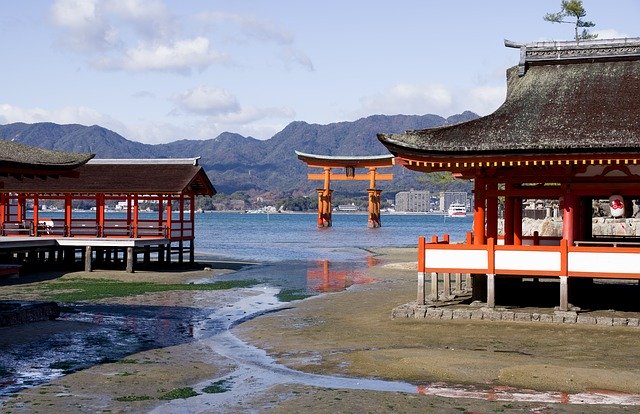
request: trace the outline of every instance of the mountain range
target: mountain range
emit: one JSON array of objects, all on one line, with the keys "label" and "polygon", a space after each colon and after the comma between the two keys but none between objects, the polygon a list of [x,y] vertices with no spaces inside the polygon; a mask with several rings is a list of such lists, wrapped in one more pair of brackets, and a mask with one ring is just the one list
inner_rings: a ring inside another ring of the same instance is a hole
[{"label": "mountain range", "polygon": [[[146,144],[129,140],[110,130],[96,125],[86,126],[76,124],[62,125],[51,123],[14,123],[0,126],[0,139],[9,140],[53,150],[95,153],[97,158],[177,158],[200,157],[200,163],[208,174],[219,193],[228,194],[238,191],[284,195],[308,195],[319,183],[308,182],[306,178],[307,166],[297,158],[293,150],[324,155],[369,155],[388,154],[387,150],[376,138],[377,133],[398,133],[408,130],[429,128],[452,124],[478,118],[477,114],[467,111],[447,118],[432,114],[422,115],[375,115],[350,122],[341,122],[322,125],[298,121],[292,122],[270,139],[262,140],[226,132],[212,139],[201,140],[185,139],[163,144]],[[421,175],[397,166],[393,170],[395,177],[393,181],[380,183],[380,188],[389,191],[425,187],[416,179]],[[346,191],[363,191],[363,183],[343,183],[338,184]]]}]

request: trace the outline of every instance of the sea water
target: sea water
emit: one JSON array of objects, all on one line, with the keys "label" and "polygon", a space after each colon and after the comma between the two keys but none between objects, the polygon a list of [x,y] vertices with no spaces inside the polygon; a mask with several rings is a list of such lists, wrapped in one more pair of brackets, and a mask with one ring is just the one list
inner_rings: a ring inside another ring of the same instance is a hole
[{"label": "sea water", "polygon": [[440,215],[409,215],[395,214],[382,216],[382,227],[371,229],[367,228],[367,216],[363,214],[333,214],[333,227],[325,228],[317,228],[317,214],[250,214],[228,213],[196,213],[196,233],[195,248],[197,253],[218,258],[270,262],[304,260],[318,260],[347,261],[361,259],[368,255],[367,250],[385,247],[400,247],[417,246],[418,237],[449,234],[452,241],[463,241],[468,231],[472,229],[472,217],[451,218]]}]

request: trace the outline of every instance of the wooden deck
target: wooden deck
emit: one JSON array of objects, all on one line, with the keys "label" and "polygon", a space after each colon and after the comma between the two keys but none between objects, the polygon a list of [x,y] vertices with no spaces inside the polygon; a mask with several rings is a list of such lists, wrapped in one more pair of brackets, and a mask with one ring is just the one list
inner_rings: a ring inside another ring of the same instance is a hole
[{"label": "wooden deck", "polygon": [[418,304],[424,304],[426,298],[425,283],[427,274],[431,274],[433,294],[437,296],[438,274],[467,274],[486,275],[487,285],[487,304],[491,307],[495,306],[494,285],[496,276],[560,278],[560,310],[568,310],[567,278],[627,279],[640,280],[640,251],[637,243],[608,241],[602,242],[576,242],[574,246],[563,239],[556,245],[497,245],[491,237],[486,244],[450,244],[446,235],[442,241],[435,236],[428,244],[423,236],[419,239],[418,256]]},{"label": "wooden deck", "polygon": [[[158,261],[171,262],[171,246],[172,240],[164,237],[147,237],[141,238],[119,237],[67,237],[45,236],[41,237],[23,236],[0,236],[0,253],[15,259],[19,259],[23,256],[34,255],[36,261],[75,261],[77,256],[81,257],[84,262],[84,271],[91,271],[95,263],[109,262],[113,256],[117,259],[121,255],[128,272],[133,272],[138,254],[144,254],[144,263],[149,263],[152,249],[156,250]],[[178,251],[180,263],[183,258],[182,243]]]}]

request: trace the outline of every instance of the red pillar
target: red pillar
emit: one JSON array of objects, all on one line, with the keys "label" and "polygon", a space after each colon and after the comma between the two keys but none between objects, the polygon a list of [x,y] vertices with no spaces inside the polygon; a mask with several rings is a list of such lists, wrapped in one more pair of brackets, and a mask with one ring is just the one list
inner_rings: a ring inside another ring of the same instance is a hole
[{"label": "red pillar", "polygon": [[568,190],[565,194],[563,198],[563,239],[566,240],[568,245],[571,246],[573,245],[575,238],[575,224],[576,202],[576,197]]},{"label": "red pillar", "polygon": [[4,194],[0,194],[0,229],[2,229],[6,220],[6,215],[7,199],[6,194],[2,193]]},{"label": "red pillar", "polygon": [[96,219],[98,228],[97,237],[103,237],[104,233],[105,217],[105,199],[104,194],[96,194]]},{"label": "red pillar", "polygon": [[39,200],[37,195],[33,195],[33,234],[36,238],[38,235],[38,226],[39,216],[38,218],[39,210]]},{"label": "red pillar", "polygon": [[132,221],[133,231],[132,233],[134,238],[138,238],[138,231],[139,209],[139,199],[137,194],[133,196],[133,214]]},{"label": "red pillar", "polygon": [[[498,201],[497,196],[491,195],[486,198],[486,238],[493,238],[496,243],[498,238]],[[497,183],[493,181],[486,183],[487,191],[493,191],[497,190]]]},{"label": "red pillar", "polygon": [[474,221],[473,225],[474,237],[474,244],[479,245],[485,244],[485,187],[484,180],[476,176],[474,186]]},{"label": "red pillar", "polygon": [[513,201],[513,230],[514,240],[513,245],[522,245],[522,197],[515,197]]},{"label": "red pillar", "polygon": [[72,232],[71,228],[72,224],[72,199],[71,194],[65,194],[65,236],[70,237],[72,236]]},{"label": "red pillar", "polygon": [[511,197],[507,190],[505,195],[504,212],[504,245],[514,245],[514,206],[513,197]]}]

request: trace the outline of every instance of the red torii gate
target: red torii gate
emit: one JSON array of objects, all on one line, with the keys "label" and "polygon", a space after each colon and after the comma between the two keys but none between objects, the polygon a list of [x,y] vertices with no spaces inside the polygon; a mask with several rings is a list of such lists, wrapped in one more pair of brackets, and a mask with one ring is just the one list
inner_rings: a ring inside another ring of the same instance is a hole
[{"label": "red torii gate", "polygon": [[[367,191],[369,195],[368,202],[368,228],[376,228],[381,226],[380,215],[380,198],[381,190],[376,189],[376,180],[384,181],[393,179],[393,174],[381,174],[377,172],[377,168],[389,168],[395,164],[395,158],[392,154],[373,156],[333,156],[310,154],[295,151],[296,155],[311,168],[323,168],[323,174],[309,173],[307,179],[324,181],[324,187],[317,189],[318,197],[318,227],[328,227],[332,226],[331,205],[331,196],[333,191],[330,187],[331,179],[336,180],[369,181],[369,187]],[[355,168],[366,168],[370,171],[365,174],[355,174]],[[344,174],[332,173],[332,168],[345,168]]]}]

